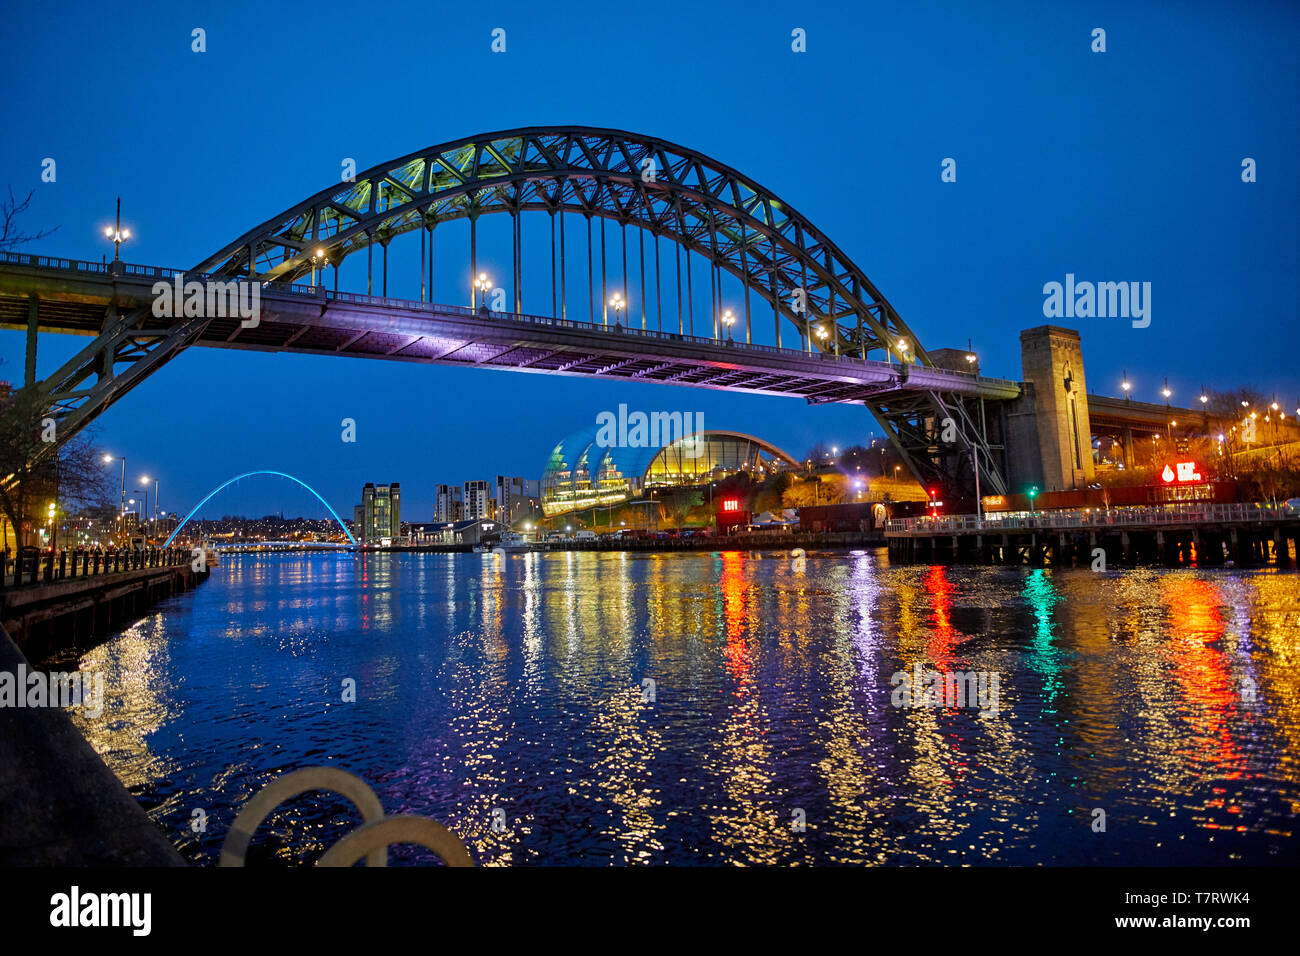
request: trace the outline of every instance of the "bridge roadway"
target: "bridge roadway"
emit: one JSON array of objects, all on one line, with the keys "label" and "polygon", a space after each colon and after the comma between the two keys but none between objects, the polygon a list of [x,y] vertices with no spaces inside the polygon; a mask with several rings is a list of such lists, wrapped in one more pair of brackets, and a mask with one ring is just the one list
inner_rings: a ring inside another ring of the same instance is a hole
[{"label": "bridge roadway", "polygon": [[[261,317],[257,326],[244,328],[238,318],[213,318],[195,344],[205,347],[290,352],[480,367],[682,385],[805,398],[811,403],[844,402],[930,391],[994,400],[1014,399],[1022,393],[1020,383],[957,371],[869,360],[673,333],[534,315],[479,311],[467,307],[329,291],[323,286],[268,283],[261,289]],[[154,282],[171,280],[180,270],[117,263],[109,264],[9,253],[0,255],[0,328],[98,336],[103,330],[110,305],[122,312],[152,306]],[[166,329],[175,320],[149,317],[144,331]],[[184,281],[205,281],[205,275],[187,273]]]}]

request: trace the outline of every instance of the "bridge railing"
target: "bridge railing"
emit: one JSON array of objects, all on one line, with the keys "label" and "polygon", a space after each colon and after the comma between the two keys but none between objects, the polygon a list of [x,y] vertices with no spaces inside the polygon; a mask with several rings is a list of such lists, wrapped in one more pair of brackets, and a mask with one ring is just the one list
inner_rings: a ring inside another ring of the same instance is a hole
[{"label": "bridge railing", "polygon": [[192,559],[191,548],[100,549],[66,549],[55,552],[24,548],[15,554],[8,551],[0,552],[0,589],[49,584],[65,580],[98,577],[143,569],[189,564]]},{"label": "bridge railing", "polygon": [[[325,286],[272,280],[263,282],[263,294],[306,297],[412,311],[459,315],[469,318],[484,318],[560,328],[566,328],[716,347],[856,365],[884,370],[897,367],[892,362],[799,349],[648,329],[641,329],[629,324],[610,325],[543,315],[487,311],[468,307],[354,293],[329,291]],[[119,262],[104,263],[20,253],[0,252],[0,264],[49,268],[80,273],[115,274],[137,277],[169,280],[182,273],[188,281],[230,281],[237,277],[214,275],[178,269]],[[1019,387],[1015,381],[980,376],[966,371],[934,367],[925,370],[996,386]]]},{"label": "bridge railing", "polygon": [[1284,507],[1274,507],[1261,503],[1182,503],[1177,505],[1103,509],[1073,509],[1009,515],[951,515],[888,519],[884,527],[887,534],[935,534],[985,531],[994,533],[1006,531],[1030,530],[1100,529],[1195,523],[1245,523],[1281,520],[1292,516]]}]

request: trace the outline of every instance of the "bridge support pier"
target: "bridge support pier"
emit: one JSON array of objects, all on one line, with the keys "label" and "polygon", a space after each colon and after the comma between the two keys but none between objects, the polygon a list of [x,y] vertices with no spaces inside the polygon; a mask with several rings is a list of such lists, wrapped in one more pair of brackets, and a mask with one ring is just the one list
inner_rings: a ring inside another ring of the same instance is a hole
[{"label": "bridge support pier", "polygon": [[28,320],[26,336],[25,375],[25,387],[30,387],[36,383],[36,359],[37,355],[38,319],[39,299],[35,296],[28,296]]}]

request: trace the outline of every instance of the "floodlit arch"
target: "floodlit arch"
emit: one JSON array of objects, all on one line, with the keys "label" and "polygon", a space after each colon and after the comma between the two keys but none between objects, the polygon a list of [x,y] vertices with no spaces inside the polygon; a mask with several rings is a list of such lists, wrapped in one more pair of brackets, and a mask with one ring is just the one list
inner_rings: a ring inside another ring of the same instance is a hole
[{"label": "floodlit arch", "polygon": [[258,226],[195,267],[195,272],[289,283],[312,272],[312,256],[320,249],[332,265],[375,244],[385,247],[397,236],[448,221],[497,213],[570,212],[636,226],[673,241],[740,279],[821,351],[866,357],[870,351],[888,352],[899,362],[929,366],[932,362],[913,333],[867,277],[839,248],[792,206],[732,168],[697,152],[661,139],[620,130],[575,126],[525,128],[484,134],[443,143],[379,165],[313,195]]},{"label": "floodlit arch", "polygon": [[310,492],[327,508],[334,519],[340,526],[352,544],[356,544],[355,538],[329,503],[313,488],[294,476],[282,472],[271,470],[257,470],[236,476],[224,482],[203,498],[185,517],[164,543],[163,548],[168,547],[180,531],[207,501],[233,483],[244,478],[260,475],[269,475],[281,477],[291,480]]}]

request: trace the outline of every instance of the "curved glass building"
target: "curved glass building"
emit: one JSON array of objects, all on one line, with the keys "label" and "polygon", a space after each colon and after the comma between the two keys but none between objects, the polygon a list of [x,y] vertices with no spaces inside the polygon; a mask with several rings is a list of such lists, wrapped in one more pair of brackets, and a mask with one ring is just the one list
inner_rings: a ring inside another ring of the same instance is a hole
[{"label": "curved glass building", "polygon": [[778,470],[798,467],[798,462],[779,448],[756,437],[738,432],[710,430],[687,435],[664,446],[648,447],[605,446],[598,443],[599,426],[594,425],[560,441],[552,451],[541,479],[542,509],[547,516],[598,506],[615,505],[653,488],[697,484],[747,470],[760,477]]}]

